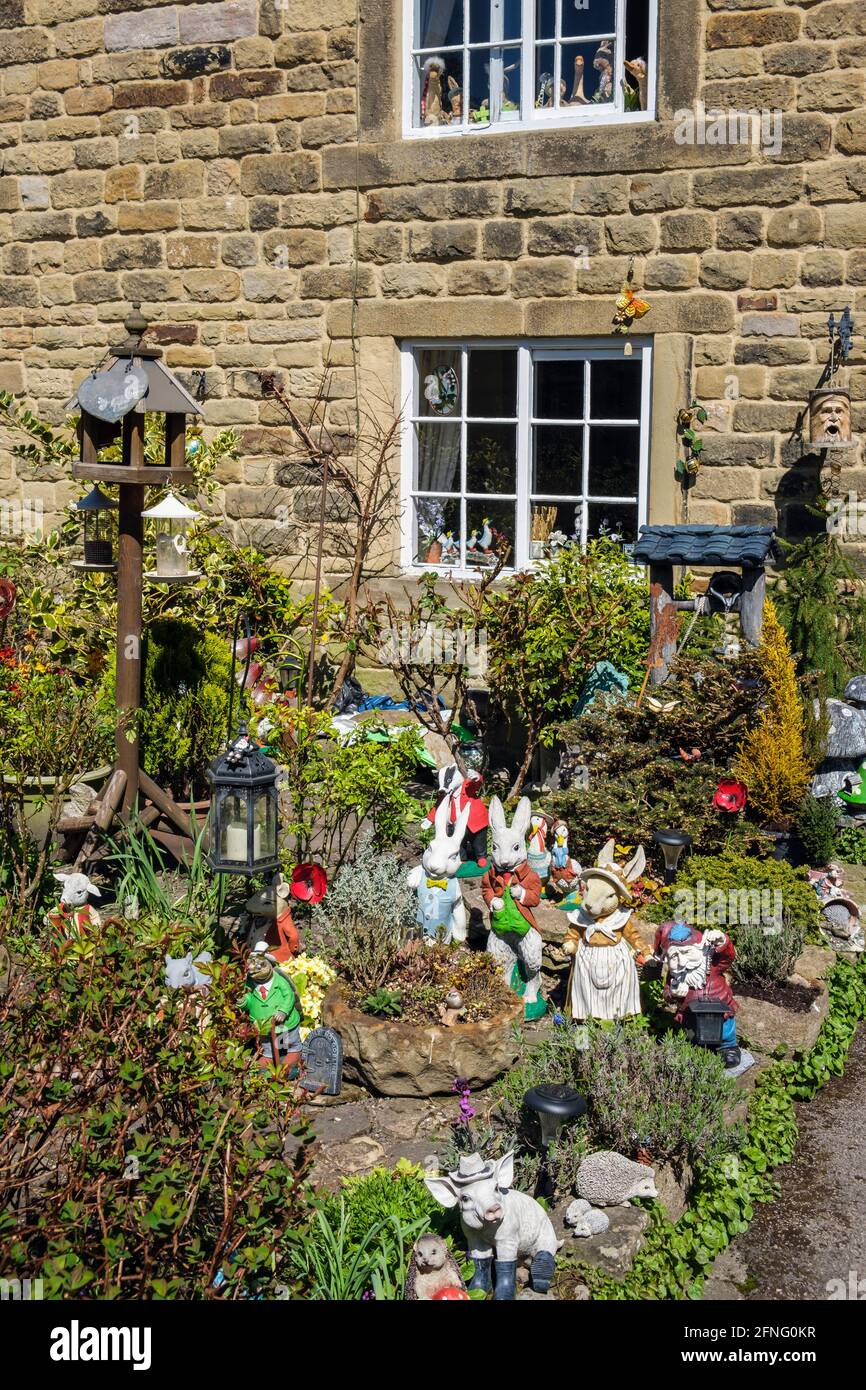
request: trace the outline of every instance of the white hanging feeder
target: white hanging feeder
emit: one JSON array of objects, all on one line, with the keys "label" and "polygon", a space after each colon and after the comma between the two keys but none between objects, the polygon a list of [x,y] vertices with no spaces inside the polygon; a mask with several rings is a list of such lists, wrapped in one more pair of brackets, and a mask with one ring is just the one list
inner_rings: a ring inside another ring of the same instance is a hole
[{"label": "white hanging feeder", "polygon": [[188,563],[187,530],[192,521],[200,517],[201,513],[189,507],[170,491],[162,501],[141,513],[144,519],[153,520],[157,523],[156,544],[156,569],[145,573],[145,579],[166,584],[195,582],[201,576],[201,571],[189,571]]}]

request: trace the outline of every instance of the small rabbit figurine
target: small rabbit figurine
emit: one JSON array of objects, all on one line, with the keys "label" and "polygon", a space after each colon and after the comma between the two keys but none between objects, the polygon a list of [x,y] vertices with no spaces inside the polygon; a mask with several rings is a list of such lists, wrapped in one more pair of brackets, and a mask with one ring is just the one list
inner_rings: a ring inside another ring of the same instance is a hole
[{"label": "small rabbit figurine", "polygon": [[417,909],[416,920],[426,938],[464,943],[467,933],[467,918],[460,885],[456,875],[461,863],[460,851],[472,808],[467,804],[460,812],[452,828],[449,824],[450,801],[447,797],[436,808],[433,819],[434,837],[424,850],[421,864],[410,871],[407,877],[409,887],[417,890]]},{"label": "small rabbit figurine", "polygon": [[521,798],[510,829],[506,824],[503,807],[498,797],[493,797],[489,808],[493,842],[492,865],[482,879],[482,897],[490,910],[491,926],[486,950],[501,964],[506,983],[523,997],[525,1019],[538,1018],[546,1012],[547,1004],[540,992],[543,943],[531,911],[541,901],[541,880],[527,863],[526,838],[530,823],[531,803],[528,797]]}]

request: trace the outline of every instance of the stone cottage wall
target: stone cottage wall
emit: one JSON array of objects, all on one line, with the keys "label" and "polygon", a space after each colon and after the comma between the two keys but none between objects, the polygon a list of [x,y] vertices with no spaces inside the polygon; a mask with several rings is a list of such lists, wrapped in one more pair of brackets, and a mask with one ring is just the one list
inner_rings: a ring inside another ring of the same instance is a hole
[{"label": "stone cottage wall", "polygon": [[[138,3],[134,0],[0,0],[0,388],[26,395],[49,419],[59,419],[75,385],[117,336],[131,301],[140,301],[169,364],[204,402],[207,426],[239,429],[243,456],[223,467],[221,505],[237,533],[290,567],[305,548],[319,499],[292,468],[293,446],[280,406],[263,394],[258,372],[271,370],[303,413],[315,398],[327,363],[328,422],[338,442],[351,446],[357,383],[384,419],[399,406],[397,343],[403,336],[577,336],[609,333],[613,302],[630,257],[653,308],[640,327],[656,337],[651,472],[651,519],[682,519],[686,503],[673,478],[676,409],[695,395],[710,408],[702,470],[687,499],[690,521],[798,520],[822,466],[794,433],[807,394],[821,372],[827,314],[848,305],[866,330],[866,6],[859,0],[756,5],[753,0],[660,0],[659,120],[651,126],[506,134],[408,142],[400,139],[400,0],[361,0],[358,26],[355,0],[221,0],[215,4]],[[782,112],[782,151],[677,142],[678,113],[700,101],[711,107]],[[75,493],[69,482],[19,470],[1,449],[0,499],[39,498],[51,523]],[[857,430],[866,430],[866,366],[858,344],[850,370]],[[859,449],[846,455],[836,487],[866,495]]]}]

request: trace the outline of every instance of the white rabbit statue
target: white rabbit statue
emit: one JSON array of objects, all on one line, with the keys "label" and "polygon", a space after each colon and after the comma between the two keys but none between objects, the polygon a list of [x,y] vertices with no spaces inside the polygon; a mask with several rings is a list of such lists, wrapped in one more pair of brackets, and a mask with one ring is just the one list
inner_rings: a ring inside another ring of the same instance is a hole
[{"label": "white rabbit statue", "polygon": [[464,943],[467,933],[467,917],[457,873],[461,865],[460,850],[471,812],[470,805],[464,807],[453,826],[449,825],[449,801],[447,796],[436,809],[434,817],[434,836],[423,852],[421,864],[410,870],[407,879],[409,887],[417,891],[417,909],[416,920],[426,938],[441,939],[447,944],[453,942]]},{"label": "white rabbit statue", "polygon": [[532,810],[529,798],[524,796],[518,804],[511,827],[507,826],[502,805],[498,797],[492,797],[489,810],[492,833],[492,864],[482,879],[482,896],[490,911],[491,928],[486,949],[501,965],[506,983],[523,997],[525,1019],[538,1018],[546,1012],[547,1004],[540,992],[543,943],[530,909],[540,904],[542,886],[538,875],[527,863],[526,838]]}]

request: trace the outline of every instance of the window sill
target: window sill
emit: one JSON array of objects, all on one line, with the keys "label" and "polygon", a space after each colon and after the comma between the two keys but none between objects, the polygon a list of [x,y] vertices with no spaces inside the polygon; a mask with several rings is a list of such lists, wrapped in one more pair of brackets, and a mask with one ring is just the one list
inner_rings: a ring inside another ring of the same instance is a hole
[{"label": "window sill", "polygon": [[653,123],[655,119],[654,113],[646,111],[624,112],[610,112],[601,108],[594,110],[581,109],[580,113],[564,112],[560,115],[501,121],[494,124],[479,123],[455,126],[445,125],[422,127],[404,126],[403,137],[405,141],[437,139],[457,139],[464,137],[522,133],[540,134],[554,130],[578,130],[619,127]]}]

